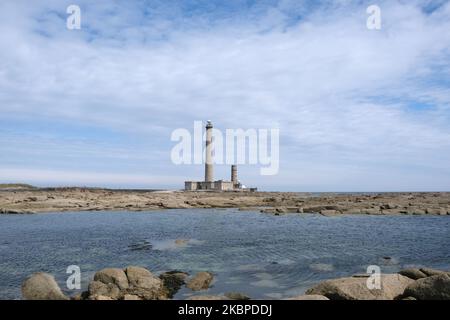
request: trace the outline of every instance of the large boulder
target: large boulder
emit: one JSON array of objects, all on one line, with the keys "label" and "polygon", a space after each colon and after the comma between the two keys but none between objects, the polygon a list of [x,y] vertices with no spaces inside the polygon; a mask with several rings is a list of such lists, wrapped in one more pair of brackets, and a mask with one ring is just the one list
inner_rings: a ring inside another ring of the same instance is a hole
[{"label": "large boulder", "polygon": [[163,282],[161,279],[155,276],[148,270],[144,268],[140,267],[130,266],[125,269],[126,274],[129,282],[129,286],[125,293],[137,296],[142,299],[147,300],[156,300],[167,299],[168,294],[168,290],[164,287]]},{"label": "large boulder", "polygon": [[99,297],[107,297],[114,300],[129,299],[153,300],[166,299],[167,297],[167,289],[164,288],[162,280],[155,276],[147,269],[141,267],[129,266],[125,270],[119,269],[103,269],[95,274],[94,279],[89,285],[89,299],[94,300]]},{"label": "large boulder", "polygon": [[420,279],[411,284],[405,289],[404,294],[405,297],[413,297],[419,300],[450,300],[450,276],[447,274],[440,274]]},{"label": "large boulder", "polygon": [[208,289],[213,279],[213,275],[211,273],[207,272],[199,272],[187,283],[187,287],[194,291],[205,290],[203,289]]},{"label": "large boulder", "polygon": [[29,300],[68,300],[68,297],[63,294],[60,288],[56,282],[53,276],[49,274],[40,272],[34,274],[24,281],[22,285],[22,295],[24,299]]},{"label": "large boulder", "polygon": [[399,274],[386,274],[381,276],[381,289],[369,289],[367,285],[368,278],[358,277],[343,278],[325,281],[306,291],[306,295],[322,295],[332,300],[392,300],[403,294],[406,287],[415,281]]},{"label": "large boulder", "polygon": [[127,276],[123,270],[122,269],[114,268],[107,268],[97,272],[94,276],[94,281],[98,281],[103,283],[106,284],[115,284],[118,288],[122,290],[128,288],[128,281]]}]

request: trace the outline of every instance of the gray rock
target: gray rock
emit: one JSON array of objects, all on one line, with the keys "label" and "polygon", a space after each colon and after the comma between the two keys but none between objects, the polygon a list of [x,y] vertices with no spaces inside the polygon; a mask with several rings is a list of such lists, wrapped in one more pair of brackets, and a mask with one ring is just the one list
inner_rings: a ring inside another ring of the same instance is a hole
[{"label": "gray rock", "polygon": [[155,276],[148,270],[141,267],[137,267],[131,266],[127,267],[125,271],[129,281],[129,288],[125,290],[126,294],[135,295],[142,299],[147,300],[162,300],[167,299],[168,292],[166,288],[164,288],[162,280]]},{"label": "gray rock", "polygon": [[382,204],[381,209],[385,210],[388,209],[397,209],[399,206],[397,204],[393,203],[388,203],[383,205]]},{"label": "gray rock", "polygon": [[419,269],[404,269],[406,270],[402,270],[399,272],[398,273],[411,279],[416,280],[427,277],[428,276]]},{"label": "gray rock", "polygon": [[357,208],[348,208],[350,209],[346,209],[342,211],[342,214],[361,214],[361,209]]},{"label": "gray rock", "polygon": [[416,207],[408,207],[407,209],[407,213],[413,215],[422,215],[426,214],[426,211],[423,209]]},{"label": "gray rock", "polygon": [[361,213],[363,214],[372,215],[379,215],[381,214],[381,210],[378,208],[367,208],[365,209],[361,209]]},{"label": "gray rock", "polygon": [[320,214],[324,216],[334,216],[340,214],[340,212],[336,210],[324,210],[320,211]]},{"label": "gray rock", "polygon": [[40,272],[34,274],[24,281],[22,285],[22,295],[24,299],[29,300],[68,300],[69,298],[63,294],[60,288],[56,282],[53,276],[49,274]]},{"label": "gray rock", "polygon": [[411,284],[405,289],[404,294],[405,297],[413,297],[419,300],[450,300],[450,276],[446,274],[440,274],[420,279]]},{"label": "gray rock", "polygon": [[401,295],[402,295],[406,287],[415,281],[399,274],[386,274],[381,276],[381,289],[369,289],[367,285],[367,278],[351,277],[325,281],[306,291],[307,296],[313,294],[326,296],[328,298],[332,300],[392,300]]},{"label": "gray rock", "polygon": [[30,210],[25,210],[7,209],[1,209],[0,213],[5,214],[15,215],[15,214],[19,215],[24,214],[35,214],[35,212]]},{"label": "gray rock", "polygon": [[382,214],[387,215],[398,215],[404,213],[404,210],[399,208],[397,209],[384,209],[382,210]]},{"label": "gray rock", "polygon": [[123,300],[142,300],[142,299],[135,295],[125,294],[123,298]]},{"label": "gray rock", "polygon": [[187,273],[179,271],[170,271],[168,272],[162,273],[159,277],[163,282],[164,287],[168,290],[168,298],[172,298],[185,283],[185,281],[188,275]]},{"label": "gray rock", "polygon": [[427,214],[434,215],[440,215],[440,208],[427,208],[426,211]]},{"label": "gray rock", "polygon": [[117,285],[113,283],[104,283],[100,281],[91,281],[88,288],[89,295],[89,299],[92,300],[97,300],[97,297],[107,297],[114,300],[120,299],[122,295],[121,291]]},{"label": "gray rock", "polygon": [[124,289],[128,288],[128,281],[127,277],[125,273],[122,269],[114,268],[107,268],[97,272],[94,276],[94,281],[99,281],[105,284],[111,283],[117,285],[119,289],[123,290]]},{"label": "gray rock", "polygon": [[225,297],[226,297],[232,300],[250,300],[250,297],[244,294],[237,292],[227,292],[229,293],[225,293]]},{"label": "gray rock", "polygon": [[428,268],[420,268],[420,271],[426,275],[427,277],[432,276],[444,274],[448,273],[447,272],[439,270]]},{"label": "gray rock", "polygon": [[205,290],[203,289],[208,289],[213,279],[213,275],[211,273],[207,272],[199,272],[187,283],[187,287],[194,291]]}]

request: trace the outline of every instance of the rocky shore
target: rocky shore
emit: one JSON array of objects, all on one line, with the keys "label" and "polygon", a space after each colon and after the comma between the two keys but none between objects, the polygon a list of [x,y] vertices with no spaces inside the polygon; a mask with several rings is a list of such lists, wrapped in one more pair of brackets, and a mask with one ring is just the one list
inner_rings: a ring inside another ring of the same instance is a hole
[{"label": "rocky shore", "polygon": [[[247,300],[251,298],[239,292],[231,292],[220,295],[209,295],[207,290],[214,281],[214,274],[207,272],[199,272],[193,276],[181,271],[173,271],[162,273],[158,277],[145,268],[130,266],[124,269],[109,268],[98,271],[89,285],[88,290],[71,298],[64,294],[56,282],[53,276],[45,273],[36,273],[25,280],[22,286],[22,294],[24,299],[31,300],[164,300],[171,299],[180,288],[185,286],[191,290],[193,294],[186,299],[191,300]],[[407,269],[395,274],[385,274],[381,275],[379,288],[371,288],[367,285],[369,275],[356,275],[349,277],[329,280],[322,282],[307,290],[304,295],[293,297],[287,300],[450,300],[450,272],[443,271],[426,268]]]},{"label": "rocky shore", "polygon": [[352,194],[324,193],[319,194],[301,193],[269,192],[198,192],[164,191],[118,190],[79,188],[62,188],[50,189],[26,188],[24,189],[0,189],[0,214],[28,214],[42,212],[84,211],[145,211],[167,209],[211,208],[238,208],[242,210],[257,210],[268,214],[279,215],[303,213],[312,213],[333,216],[343,214],[400,215],[450,215],[450,193],[398,193]]}]

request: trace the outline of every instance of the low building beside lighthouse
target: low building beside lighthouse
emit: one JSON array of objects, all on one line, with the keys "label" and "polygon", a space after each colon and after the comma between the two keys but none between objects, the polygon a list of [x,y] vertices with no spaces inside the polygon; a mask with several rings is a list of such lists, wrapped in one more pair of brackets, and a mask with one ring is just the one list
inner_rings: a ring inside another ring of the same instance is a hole
[{"label": "low building beside lighthouse", "polygon": [[204,181],[185,181],[185,190],[188,191],[210,190],[211,191],[256,191],[256,188],[252,188],[250,189],[244,188],[238,180],[238,174],[236,165],[231,165],[231,181],[221,180],[214,181],[213,149],[213,138],[212,134],[213,128],[212,122],[208,119],[206,126],[206,137],[205,160],[205,177]]}]

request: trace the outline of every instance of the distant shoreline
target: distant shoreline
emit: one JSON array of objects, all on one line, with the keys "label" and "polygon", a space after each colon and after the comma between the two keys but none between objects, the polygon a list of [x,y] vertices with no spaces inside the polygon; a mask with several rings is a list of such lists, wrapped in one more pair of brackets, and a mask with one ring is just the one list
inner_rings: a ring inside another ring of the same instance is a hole
[{"label": "distant shoreline", "polygon": [[302,213],[315,213],[327,216],[337,216],[343,214],[400,215],[450,215],[450,192],[351,192],[347,193],[329,192],[320,193],[314,192],[193,192],[162,190],[89,188],[85,187],[55,187],[39,188],[26,185],[14,184],[16,185],[0,185],[0,213],[7,214],[20,214],[45,212],[84,211],[116,211],[120,210],[135,211],[146,211],[168,209],[212,208],[237,208],[241,210],[257,210],[269,214],[278,215]]}]

